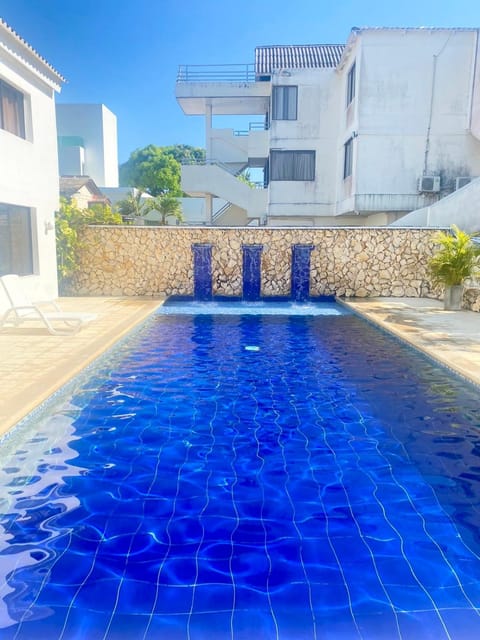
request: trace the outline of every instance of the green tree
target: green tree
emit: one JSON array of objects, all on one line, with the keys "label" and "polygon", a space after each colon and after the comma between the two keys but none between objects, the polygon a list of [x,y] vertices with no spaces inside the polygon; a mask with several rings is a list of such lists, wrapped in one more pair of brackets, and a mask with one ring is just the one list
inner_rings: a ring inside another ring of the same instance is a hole
[{"label": "green tree", "polygon": [[205,161],[205,149],[182,144],[177,145],[162,147],[165,153],[172,156],[178,163],[197,163]]},{"label": "green tree", "polygon": [[121,186],[133,186],[154,196],[158,196],[166,193],[178,196],[182,195],[180,184],[180,163],[169,153],[165,152],[164,148],[152,145],[133,151],[127,162],[121,165],[119,169],[120,180]]},{"label": "green tree", "polygon": [[240,173],[237,177],[237,179],[242,182],[246,184],[251,188],[255,188],[255,184],[251,179],[251,175],[249,169],[247,169]]},{"label": "green tree", "polygon": [[157,211],[161,216],[160,225],[166,225],[168,217],[173,217],[180,222],[183,222],[183,217],[180,202],[177,198],[168,194],[164,194],[153,199],[149,209],[152,211]]},{"label": "green tree", "polygon": [[85,226],[93,224],[122,224],[122,217],[108,206],[102,204],[94,205],[87,209],[81,209],[62,197],[59,210],[55,213],[55,224],[58,278],[61,291],[66,291],[77,268],[78,260],[78,253],[82,246],[81,231]]}]

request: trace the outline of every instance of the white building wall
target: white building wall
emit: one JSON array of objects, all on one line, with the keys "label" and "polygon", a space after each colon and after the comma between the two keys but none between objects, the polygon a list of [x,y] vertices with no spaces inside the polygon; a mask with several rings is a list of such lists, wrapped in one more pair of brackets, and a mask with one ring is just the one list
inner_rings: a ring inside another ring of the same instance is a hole
[{"label": "white building wall", "polygon": [[[33,264],[34,275],[24,277],[33,299],[47,299],[58,295],[56,265],[56,254],[54,224],[54,214],[59,205],[59,187],[54,96],[54,84],[44,80],[35,73],[36,59],[27,51],[23,52],[21,46],[18,51],[25,54],[28,66],[2,49],[0,53],[0,77],[25,95],[26,140],[0,128],[0,202],[12,205],[27,207],[32,210]],[[0,24],[0,41],[4,39],[10,47],[16,42],[10,42],[10,34]],[[41,70],[47,75],[46,70]]]},{"label": "white building wall", "polygon": [[316,155],[315,160],[315,181],[280,181],[270,180],[268,216],[289,215],[312,216],[332,215],[334,211],[336,184],[336,168],[332,158],[336,158],[338,129],[338,83],[334,69],[296,69],[274,73],[272,77],[272,86],[281,85],[298,86],[297,120],[272,120],[270,127],[270,149],[279,150],[314,150]]},{"label": "white building wall", "polygon": [[[102,104],[57,104],[56,108],[57,114],[57,136],[77,136],[82,138],[84,143],[84,174],[92,178],[98,186],[118,187],[118,159],[117,136],[117,123],[116,116]],[[60,165],[60,174],[69,175],[65,172]]]},{"label": "white building wall", "polygon": [[[477,78],[476,99],[472,95],[478,35],[476,30],[366,29],[350,39],[348,51],[339,70],[286,70],[273,74],[272,85],[298,85],[298,121],[272,121],[270,144],[271,149],[314,149],[316,153],[316,182],[270,182],[269,216],[328,216],[360,213],[367,224],[368,215],[409,211],[434,202],[452,191],[456,176],[480,176],[480,141],[470,133],[470,122],[480,130],[480,92]],[[425,174],[441,175],[440,194],[419,194],[418,179]],[[350,107],[346,105],[347,75],[354,61],[356,65],[356,96]],[[353,172],[350,178],[344,179],[344,144],[353,137]]]},{"label": "white building wall", "polygon": [[[367,30],[361,33],[349,56],[349,62],[357,58],[357,75],[356,118],[349,130],[359,135],[355,140],[355,169],[353,179],[353,194],[398,194],[400,209],[402,197],[417,194],[418,180],[423,173],[441,175],[442,190],[451,191],[455,177],[465,175],[478,175],[480,166],[480,143],[468,132],[470,115],[472,78],[476,46],[476,31],[448,30]],[[345,83],[349,64],[345,66],[343,74]],[[345,135],[349,128],[345,125]]]},{"label": "white building wall", "polygon": [[117,123],[117,118],[105,105],[101,105],[102,109],[103,141],[103,156],[104,182],[100,183],[103,186],[118,187],[119,183],[118,152]]},{"label": "white building wall", "polygon": [[475,58],[476,62],[472,75],[472,89],[470,98],[471,102],[471,107],[470,122],[469,124],[471,132],[476,138],[480,140],[480,37],[479,30],[476,31],[476,54]]}]

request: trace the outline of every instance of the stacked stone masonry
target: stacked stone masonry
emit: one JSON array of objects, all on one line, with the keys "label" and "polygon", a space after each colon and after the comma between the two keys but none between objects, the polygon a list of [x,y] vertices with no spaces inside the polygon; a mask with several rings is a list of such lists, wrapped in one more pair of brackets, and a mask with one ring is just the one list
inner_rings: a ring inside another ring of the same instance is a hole
[{"label": "stacked stone masonry", "polygon": [[240,296],[242,291],[242,244],[262,244],[261,272],[263,296],[290,295],[292,244],[314,245],[311,257],[310,292],[312,296],[333,295],[348,297],[440,297],[428,278],[427,263],[434,250],[434,230],[420,229],[350,228],[220,228],[95,226],[86,229],[80,261],[80,268],[74,282],[74,292],[78,295],[193,295],[193,264],[192,243],[211,243],[212,249],[213,295]]}]

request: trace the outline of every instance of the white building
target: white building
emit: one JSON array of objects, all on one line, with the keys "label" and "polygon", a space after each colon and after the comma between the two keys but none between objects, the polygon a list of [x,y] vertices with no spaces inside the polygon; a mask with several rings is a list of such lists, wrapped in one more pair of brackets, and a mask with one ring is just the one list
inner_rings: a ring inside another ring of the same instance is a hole
[{"label": "white building", "polygon": [[[227,215],[240,224],[256,219],[267,224],[344,225],[387,225],[409,212],[434,203],[480,173],[480,68],[479,29],[407,28],[353,28],[346,45],[266,46],[255,49],[255,64],[221,67],[181,66],[176,85],[176,97],[186,115],[205,115],[206,165],[182,167],[182,187],[188,194],[205,197],[207,218],[221,225]],[[256,122],[239,136],[232,129],[214,128],[216,116],[240,116],[256,117]],[[245,167],[263,169],[265,188],[251,189],[233,176]],[[214,196],[228,200],[232,206],[216,216],[211,203]]]},{"label": "white building", "polygon": [[55,246],[54,215],[59,205],[58,167],[54,95],[59,92],[64,79],[37,52],[0,19],[0,274],[15,273],[23,277],[34,299],[45,299],[57,296],[56,250]]},{"label": "white building", "polygon": [[119,187],[118,165],[117,118],[104,104],[56,104],[59,165],[60,175],[81,176],[89,176],[100,187]]}]

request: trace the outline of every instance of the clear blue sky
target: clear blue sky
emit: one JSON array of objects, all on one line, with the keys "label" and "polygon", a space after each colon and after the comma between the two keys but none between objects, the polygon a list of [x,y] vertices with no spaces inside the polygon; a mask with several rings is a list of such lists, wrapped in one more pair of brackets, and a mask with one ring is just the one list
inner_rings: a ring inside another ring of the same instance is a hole
[{"label": "clear blue sky", "polygon": [[0,0],[0,16],[66,78],[67,82],[57,100],[61,102],[105,103],[118,117],[119,161],[124,162],[133,150],[151,143],[158,145],[185,144],[204,146],[203,120],[199,117],[185,116],[173,97],[178,64],[212,64],[253,62],[255,46],[273,44],[344,43],[353,26],[395,26],[480,27],[479,0],[400,0],[396,2],[375,0],[354,1],[350,0],[247,0]]}]

